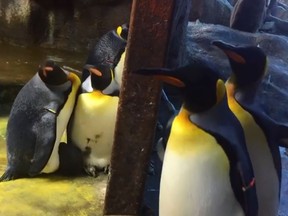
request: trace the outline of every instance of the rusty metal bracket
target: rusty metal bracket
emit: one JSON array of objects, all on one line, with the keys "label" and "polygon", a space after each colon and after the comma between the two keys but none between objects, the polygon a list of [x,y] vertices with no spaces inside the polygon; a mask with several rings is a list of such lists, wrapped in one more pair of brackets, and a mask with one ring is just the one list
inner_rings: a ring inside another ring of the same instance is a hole
[{"label": "rusty metal bracket", "polygon": [[[104,211],[104,215],[138,215],[141,207],[146,175],[154,136],[161,85],[159,82],[148,77],[137,76],[132,74],[132,71],[145,67],[163,67],[166,62],[168,44],[171,39],[170,36],[171,28],[180,29],[172,25],[175,14],[175,7],[187,10],[190,1],[186,0],[182,1],[174,0],[134,0],[131,13],[127,50],[119,103],[115,133],[115,137],[111,161],[110,172],[105,200]],[[179,7],[181,3],[187,4],[183,6]]]}]

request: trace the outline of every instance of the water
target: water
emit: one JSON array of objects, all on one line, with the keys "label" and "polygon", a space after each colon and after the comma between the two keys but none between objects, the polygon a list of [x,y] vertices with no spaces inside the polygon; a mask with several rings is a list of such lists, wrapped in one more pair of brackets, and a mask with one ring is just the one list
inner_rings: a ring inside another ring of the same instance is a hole
[{"label": "water", "polygon": [[66,65],[74,68],[78,70],[82,70],[82,67],[87,57],[87,51],[85,50],[82,52],[62,51],[55,49],[50,49],[38,47],[22,47],[7,45],[0,42],[0,84],[23,84],[27,82],[36,72],[40,64],[44,62],[46,58],[50,58],[56,61],[61,66]]}]

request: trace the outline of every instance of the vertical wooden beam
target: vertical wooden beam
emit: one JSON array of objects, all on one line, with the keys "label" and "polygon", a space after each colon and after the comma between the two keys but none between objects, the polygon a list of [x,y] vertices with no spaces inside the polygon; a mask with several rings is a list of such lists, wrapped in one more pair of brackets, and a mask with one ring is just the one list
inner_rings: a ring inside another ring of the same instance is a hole
[{"label": "vertical wooden beam", "polygon": [[148,77],[133,76],[132,71],[136,70],[143,67],[163,67],[166,60],[167,48],[173,17],[175,5],[179,4],[178,0],[133,0],[130,22],[127,50],[117,117],[115,136],[110,169],[110,176],[106,193],[104,209],[104,215],[138,215],[141,207],[143,193],[145,182],[147,168],[152,147],[157,116],[157,109],[161,88],[160,83]]}]

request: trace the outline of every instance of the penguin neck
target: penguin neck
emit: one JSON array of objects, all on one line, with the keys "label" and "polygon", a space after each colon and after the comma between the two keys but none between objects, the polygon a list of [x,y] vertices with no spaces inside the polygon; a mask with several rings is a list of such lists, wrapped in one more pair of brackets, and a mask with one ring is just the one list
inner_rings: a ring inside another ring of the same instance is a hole
[{"label": "penguin neck", "polygon": [[72,89],[71,94],[74,95],[74,94],[76,95],[81,85],[81,81],[79,77],[75,74],[70,72],[68,76],[68,80],[72,83]]},{"label": "penguin neck", "polygon": [[86,93],[89,94],[94,98],[97,97],[95,98],[108,97],[112,97],[110,95],[106,95],[104,94],[99,90],[94,90],[91,92]]},{"label": "penguin neck", "polygon": [[234,77],[231,77],[227,80],[226,85],[227,95],[230,100],[232,99],[238,101],[245,101],[245,103],[249,103],[251,104],[254,102],[259,84],[258,83],[252,84],[248,86],[243,87],[237,86],[237,83]]},{"label": "penguin neck", "polygon": [[190,117],[190,116],[192,113],[185,108],[183,104],[177,116],[177,118],[181,123],[182,124],[186,124],[184,125],[189,124],[189,125],[191,124]]},{"label": "penguin neck", "polygon": [[68,90],[71,86],[71,82],[72,81],[68,80],[66,82],[60,85],[54,85],[46,84],[47,88],[48,88],[54,91],[64,91]]},{"label": "penguin neck", "polygon": [[225,86],[226,84],[227,97],[230,98],[232,97],[233,99],[236,91],[236,88],[235,83],[232,78],[229,78],[226,82]]}]

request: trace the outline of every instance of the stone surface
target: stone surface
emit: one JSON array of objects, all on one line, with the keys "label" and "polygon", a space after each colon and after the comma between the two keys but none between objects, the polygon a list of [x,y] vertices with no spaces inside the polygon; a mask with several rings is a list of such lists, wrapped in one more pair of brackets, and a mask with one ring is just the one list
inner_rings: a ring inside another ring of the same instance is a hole
[{"label": "stone surface", "polygon": [[[7,182],[0,182],[0,200],[1,206],[0,211],[0,215],[15,215],[28,216],[33,215],[38,216],[45,215],[50,216],[59,215],[102,215],[107,177],[103,175],[96,178],[85,176],[73,177],[67,177],[52,175],[44,175],[33,178],[25,178]],[[0,117],[0,176],[4,172],[6,165],[5,134],[6,129],[7,117]],[[3,114],[1,109],[1,115]]]},{"label": "stone surface", "polygon": [[[205,23],[216,24],[221,24],[227,26],[229,26],[229,22],[232,9],[232,7],[230,3],[226,0],[191,0],[192,4],[192,6],[190,16],[190,21],[196,21],[198,18],[201,22]],[[211,11],[215,11],[215,13],[211,13]]]},{"label": "stone surface", "polygon": [[108,31],[120,25],[129,21],[131,0],[125,0],[118,1],[106,0],[93,1],[89,0],[84,1],[78,0],[73,1],[65,0],[57,1],[37,0],[0,0],[0,41],[4,41],[9,43],[27,46],[33,44],[51,48],[58,48],[68,50],[83,50],[91,47],[99,37]]}]

